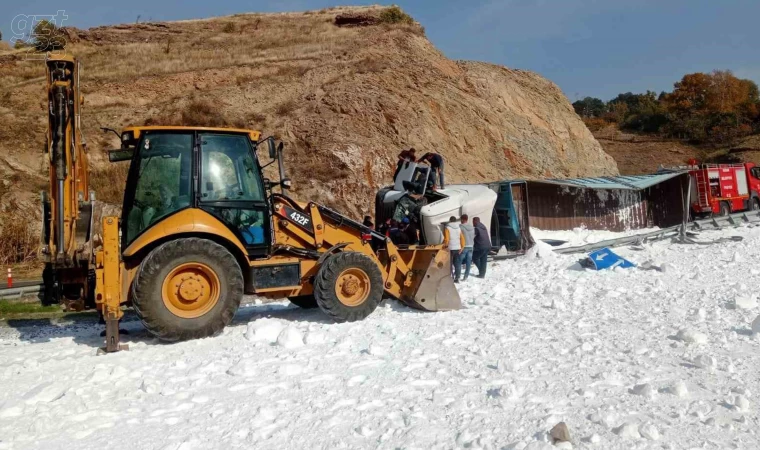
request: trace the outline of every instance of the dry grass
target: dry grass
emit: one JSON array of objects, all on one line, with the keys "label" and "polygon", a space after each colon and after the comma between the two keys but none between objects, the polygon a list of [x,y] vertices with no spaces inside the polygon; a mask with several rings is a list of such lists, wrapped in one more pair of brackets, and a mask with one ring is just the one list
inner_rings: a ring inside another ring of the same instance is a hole
[{"label": "dry grass", "polygon": [[31,225],[28,216],[22,213],[17,206],[13,205],[4,213],[4,224],[0,232],[0,265],[5,266],[9,265],[28,264],[32,264],[35,260],[40,241],[40,237]]},{"label": "dry grass", "polygon": [[199,98],[194,98],[184,105],[177,108],[176,104],[170,104],[167,108],[156,115],[154,115],[145,120],[144,125],[148,126],[153,125],[174,125],[189,126],[212,127],[229,127],[244,128],[247,122],[247,118],[232,117],[225,113],[224,107],[213,103],[207,99]]},{"label": "dry grass", "polygon": [[181,113],[181,125],[194,126],[220,127],[226,125],[227,121],[219,109],[207,100],[197,99],[190,102]]},{"label": "dry grass", "polygon": [[281,103],[276,107],[275,111],[277,115],[282,116],[287,115],[293,111],[298,107],[298,103],[293,99],[289,99]]},{"label": "dry grass", "polygon": [[90,177],[90,188],[95,192],[97,201],[106,203],[122,205],[124,191],[129,167],[129,163],[125,162],[115,163],[107,166],[103,169],[91,172]]},{"label": "dry grass", "polygon": [[369,56],[359,62],[356,67],[356,73],[362,74],[373,73],[379,73],[391,67],[391,63],[387,59],[383,58],[377,58]]},{"label": "dry grass", "polygon": [[250,19],[227,21],[224,25],[197,30],[197,25],[172,24],[172,29],[194,26],[192,35],[194,39],[172,39],[167,53],[167,47],[171,34],[155,32],[137,42],[110,43],[107,54],[101,51],[99,47],[87,44],[73,44],[71,51],[87,63],[87,70],[83,72],[83,81],[94,79],[103,80],[122,80],[154,75],[181,73],[206,69],[221,69],[229,67],[258,66],[271,62],[297,60],[307,57],[323,56],[342,44],[347,31],[336,27],[319,16],[312,16],[307,20],[301,18],[269,18],[260,25]]}]

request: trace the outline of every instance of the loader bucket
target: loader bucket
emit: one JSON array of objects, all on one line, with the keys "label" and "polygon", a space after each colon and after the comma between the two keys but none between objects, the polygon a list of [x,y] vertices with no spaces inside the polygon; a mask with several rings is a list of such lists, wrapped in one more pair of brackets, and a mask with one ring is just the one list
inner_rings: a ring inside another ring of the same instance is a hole
[{"label": "loader bucket", "polygon": [[418,309],[430,311],[444,311],[457,310],[461,308],[461,299],[451,276],[450,256],[447,248],[436,251],[431,251],[427,255],[417,252],[415,264],[416,274],[412,284],[413,290],[406,290],[401,298],[402,302],[411,307]]}]

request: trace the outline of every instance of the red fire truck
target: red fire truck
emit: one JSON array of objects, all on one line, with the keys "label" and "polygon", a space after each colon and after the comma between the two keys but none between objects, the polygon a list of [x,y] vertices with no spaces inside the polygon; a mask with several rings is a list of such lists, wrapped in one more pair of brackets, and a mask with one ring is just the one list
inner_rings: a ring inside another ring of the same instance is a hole
[{"label": "red fire truck", "polygon": [[752,162],[742,164],[706,164],[699,166],[691,166],[689,170],[692,182],[692,210],[697,215],[713,214],[723,216],[736,212],[751,210],[760,210],[760,167],[756,167]]}]

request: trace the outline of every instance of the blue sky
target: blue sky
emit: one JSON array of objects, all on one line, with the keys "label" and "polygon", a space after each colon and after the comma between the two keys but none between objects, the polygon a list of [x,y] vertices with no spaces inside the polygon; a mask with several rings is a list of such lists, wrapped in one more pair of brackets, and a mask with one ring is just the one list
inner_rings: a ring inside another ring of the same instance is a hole
[{"label": "blue sky", "polygon": [[[685,73],[729,68],[738,76],[760,82],[760,38],[756,32],[760,9],[760,0],[500,0],[427,0],[395,1],[426,27],[427,37],[450,58],[485,61],[537,72],[557,83],[571,100],[589,95],[608,100],[619,93],[668,90]],[[10,2],[2,8],[6,19],[0,19],[0,28],[6,41],[12,37],[12,20],[17,15],[55,14],[57,10],[65,10],[68,18],[65,24],[84,28],[107,24],[134,22],[137,17],[163,21],[226,15],[243,12],[266,12],[317,9],[336,5],[335,0],[250,0],[184,1],[134,0],[106,5],[103,0],[33,0],[26,2]],[[354,0],[350,4],[371,4],[377,2]]]}]

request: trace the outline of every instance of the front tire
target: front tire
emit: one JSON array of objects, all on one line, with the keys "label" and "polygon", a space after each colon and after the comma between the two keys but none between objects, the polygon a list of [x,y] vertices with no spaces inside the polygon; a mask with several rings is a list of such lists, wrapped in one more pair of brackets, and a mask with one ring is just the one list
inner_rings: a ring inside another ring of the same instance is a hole
[{"label": "front tire", "polygon": [[755,197],[750,199],[750,210],[753,211],[760,211],[760,199],[759,199]]},{"label": "front tire", "polygon": [[351,322],[364,319],[373,312],[381,301],[384,292],[382,274],[380,270],[373,260],[364,254],[353,252],[342,252],[329,257],[318,270],[314,284],[314,295],[318,305],[323,312],[338,322]]},{"label": "front tire", "polygon": [[142,262],[134,279],[132,289],[134,309],[145,327],[153,335],[162,340],[171,342],[212,336],[220,332],[230,323],[239,307],[243,293],[243,276],[239,265],[234,256],[224,247],[209,240],[198,238],[185,238],[168,242],[154,249]]}]

